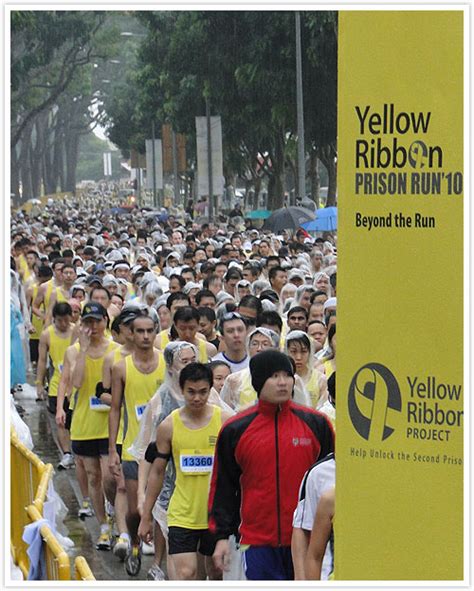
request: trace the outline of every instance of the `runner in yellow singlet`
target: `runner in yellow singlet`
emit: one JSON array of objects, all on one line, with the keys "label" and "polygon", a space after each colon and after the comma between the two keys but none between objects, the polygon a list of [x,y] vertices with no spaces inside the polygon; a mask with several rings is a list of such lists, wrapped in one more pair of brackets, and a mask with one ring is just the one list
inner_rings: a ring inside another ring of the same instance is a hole
[{"label": "runner in yellow singlet", "polygon": [[[49,280],[52,278],[52,272],[49,266],[41,265],[37,270],[37,276],[36,280],[30,282],[26,290],[26,296],[28,308],[30,309],[30,318],[34,331],[30,334],[30,338],[29,342],[30,346],[30,357],[33,364],[36,364],[38,360],[39,350],[39,340],[44,327],[44,321],[41,317],[36,315],[33,310],[33,304],[38,294],[40,287]],[[44,304],[41,304],[41,311],[44,315]]]},{"label": "runner in yellow singlet", "polygon": [[[174,315],[179,308],[188,306],[190,305],[190,301],[187,295],[180,291],[176,291],[169,294],[166,300],[166,306],[169,311],[171,318],[171,324],[173,321]],[[161,330],[157,336],[155,342],[155,346],[162,351],[163,351],[171,339],[171,331],[174,327],[172,325],[171,327]],[[177,336],[175,332],[173,336]]]},{"label": "runner in yellow singlet", "polygon": [[102,372],[104,359],[107,353],[118,346],[104,336],[107,319],[107,310],[98,302],[90,302],[84,306],[81,319],[81,327],[78,344],[68,349],[67,355],[71,354],[74,367],[72,374],[72,385],[76,392],[74,398],[74,410],[72,418],[71,431],[72,450],[84,463],[88,478],[89,490],[96,517],[101,527],[101,533],[96,544],[97,549],[108,551],[111,547],[111,531],[105,515],[101,473],[107,469],[108,437],[108,415],[110,407],[102,403],[96,394],[98,383],[102,381]]},{"label": "runner in yellow singlet", "polygon": [[[140,313],[139,309],[132,304],[124,308],[114,321],[111,328],[113,334],[117,334],[116,341],[120,346],[107,355],[104,362],[102,384],[102,392],[99,397],[103,403],[111,405],[112,398],[111,391],[113,366],[133,352],[134,348],[133,335],[130,324]],[[123,472],[120,466],[119,476],[115,478],[108,469],[103,477],[106,482],[112,480],[113,486],[104,486],[105,492],[115,511],[115,519],[119,535],[114,545],[113,552],[120,560],[125,560],[130,548],[130,538],[126,521],[128,503]],[[124,420],[124,413],[122,412],[120,418],[119,429],[117,437],[117,446],[122,446],[123,442]]]},{"label": "runner in yellow singlet", "polygon": [[176,330],[178,340],[189,342],[198,348],[199,362],[205,363],[217,353],[216,347],[204,339],[197,338],[197,334],[199,326],[199,313],[195,307],[187,306],[178,309],[174,316],[173,323]]},{"label": "runner in yellow singlet", "polygon": [[106,308],[108,316],[108,326],[106,327],[105,334],[106,337],[111,339],[112,335],[110,329],[110,327],[115,317],[119,315],[120,311],[115,305],[111,303],[111,297],[109,292],[104,286],[98,285],[92,288],[89,293],[89,301],[94,301],[99,303]]},{"label": "runner in yellow singlet", "polygon": [[43,320],[45,320],[47,311],[50,305],[50,300],[54,289],[62,285],[62,269],[65,261],[61,258],[56,258],[51,264],[51,268],[54,276],[48,281],[42,284],[39,289],[36,297],[33,301],[32,307],[33,313]]},{"label": "runner in yellow singlet", "polygon": [[112,367],[112,400],[109,421],[109,469],[115,477],[119,476],[120,459],[116,449],[119,421],[122,411],[125,417],[125,426],[122,453],[122,465],[128,501],[127,524],[132,546],[125,560],[125,567],[128,574],[132,576],[138,575],[141,565],[141,552],[137,531],[140,518],[137,503],[138,477],[138,463],[128,450],[138,434],[140,421],[147,404],[163,381],[165,365],[162,353],[153,347],[159,323],[156,311],[150,308],[138,308],[140,314],[130,322],[134,343],[134,351]]},{"label": "runner in yellow singlet", "polygon": [[[55,305],[53,309],[53,324],[42,331],[39,343],[39,355],[36,384],[37,388],[37,399],[43,400],[45,395],[44,384],[47,371],[47,362],[49,357],[48,411],[56,416],[58,388],[66,351],[73,341],[72,310],[68,303],[62,302]],[[62,424],[57,430],[58,441],[64,456],[58,466],[59,470],[70,468],[75,464],[71,451],[71,445],[68,432]]]},{"label": "runner in yellow singlet", "polygon": [[213,381],[211,368],[200,363],[191,363],[182,370],[179,379],[185,403],[183,407],[172,412],[158,427],[156,445],[151,444],[147,453],[147,459],[153,463],[148,481],[142,518],[140,523],[139,534],[144,540],[150,540],[152,535],[152,510],[156,499],[162,488],[167,461],[172,457],[176,470],[176,484],[170,500],[168,511],[169,540],[169,554],[174,567],[176,580],[192,580],[197,578],[198,568],[197,551],[206,557],[206,568],[209,579],[220,579],[220,574],[215,570],[211,558],[215,547],[216,539],[208,530],[208,513],[207,508],[210,476],[212,471],[215,445],[221,425],[232,415],[207,402]]},{"label": "runner in yellow singlet", "polygon": [[75,268],[72,264],[64,264],[62,268],[62,284],[54,288],[49,299],[49,304],[46,310],[46,314],[45,325],[47,326],[51,323],[52,313],[52,309],[57,302],[67,302],[70,297],[70,291],[76,280],[77,276]]}]

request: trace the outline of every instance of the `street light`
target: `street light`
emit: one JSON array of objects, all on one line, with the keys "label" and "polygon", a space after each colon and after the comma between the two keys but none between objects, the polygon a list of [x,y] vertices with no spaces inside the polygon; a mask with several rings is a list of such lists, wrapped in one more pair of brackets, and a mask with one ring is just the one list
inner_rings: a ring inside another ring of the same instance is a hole
[{"label": "street light", "polygon": [[296,84],[297,106],[297,144],[298,166],[298,174],[297,193],[302,200],[305,195],[305,158],[304,135],[303,95],[302,70],[301,32],[300,17],[299,11],[296,11],[295,16],[296,40]]}]

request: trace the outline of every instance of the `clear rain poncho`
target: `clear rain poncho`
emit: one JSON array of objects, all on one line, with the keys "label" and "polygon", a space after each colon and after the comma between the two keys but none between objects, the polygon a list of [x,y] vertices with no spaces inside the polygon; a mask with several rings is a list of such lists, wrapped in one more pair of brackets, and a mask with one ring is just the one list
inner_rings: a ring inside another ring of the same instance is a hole
[{"label": "clear rain poncho", "polygon": [[[166,372],[164,381],[147,405],[140,422],[140,429],[136,439],[128,451],[138,461],[144,459],[148,444],[155,440],[157,427],[172,411],[184,406],[184,400],[179,383],[179,375],[185,365],[198,360],[198,350],[194,345],[184,341],[172,341],[165,347],[163,354],[166,366]],[[230,411],[229,407],[221,400],[217,392],[212,390],[207,402],[221,407],[224,411]],[[183,363],[182,355],[184,351],[189,349],[195,354]]]},{"label": "clear rain poncho", "polygon": [[[224,402],[230,406],[236,413],[256,403],[258,399],[257,394],[252,385],[250,369],[246,368],[228,376],[225,381],[221,392],[221,396]],[[279,349],[279,335],[270,329],[262,327],[258,327],[249,333],[247,340],[247,352],[249,356],[255,355],[261,350],[251,351],[250,343],[256,334],[260,334],[266,336],[271,343],[271,346],[265,348]],[[296,403],[308,406],[311,406],[309,396],[304,387],[302,380],[296,375],[293,399]]]},{"label": "clear rain poncho", "polygon": [[186,349],[191,349],[194,353],[194,358],[189,362],[195,362],[198,358],[198,352],[196,347],[188,342],[180,341],[171,341],[164,349],[163,354],[166,366],[166,370],[164,382],[150,400],[143,414],[140,424],[140,429],[137,437],[128,451],[139,461],[143,459],[149,443],[155,440],[157,426],[169,413],[183,405],[184,401],[179,384],[179,373],[184,366],[181,359],[182,352]]},{"label": "clear rain poncho", "polygon": [[314,345],[312,341],[305,332],[298,330],[293,330],[286,335],[285,342],[284,352],[291,357],[289,353],[289,348],[291,343],[299,343],[301,347],[308,349],[308,358],[306,364],[305,369],[298,374],[311,400],[310,407],[318,409],[328,400],[327,381],[325,375],[315,367],[314,350]]}]

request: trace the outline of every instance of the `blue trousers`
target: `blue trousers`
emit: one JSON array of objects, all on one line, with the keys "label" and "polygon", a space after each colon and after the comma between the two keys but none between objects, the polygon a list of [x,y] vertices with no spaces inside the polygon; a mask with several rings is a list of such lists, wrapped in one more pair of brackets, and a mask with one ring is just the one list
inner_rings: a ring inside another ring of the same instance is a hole
[{"label": "blue trousers", "polygon": [[294,572],[290,547],[252,546],[243,553],[244,571],[248,580],[294,580]]}]

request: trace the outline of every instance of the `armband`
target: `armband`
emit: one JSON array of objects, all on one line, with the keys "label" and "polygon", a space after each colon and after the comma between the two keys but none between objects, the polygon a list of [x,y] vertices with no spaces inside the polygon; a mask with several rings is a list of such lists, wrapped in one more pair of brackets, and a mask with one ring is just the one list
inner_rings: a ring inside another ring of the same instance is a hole
[{"label": "armband", "polygon": [[166,454],[159,452],[156,446],[156,442],[151,442],[148,446],[145,455],[145,460],[149,463],[153,463],[155,459],[159,458],[169,460],[171,456],[171,453]]},{"label": "armband", "polygon": [[102,394],[107,393],[111,394],[111,387],[107,388],[104,388],[102,382],[98,382],[96,386],[96,397],[99,398],[100,398]]}]

